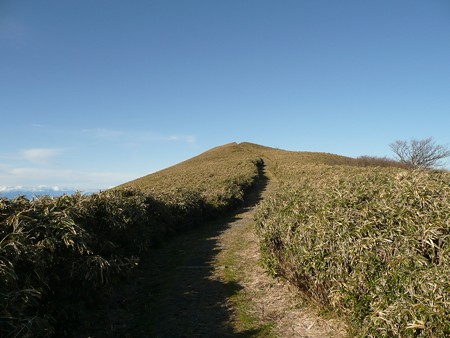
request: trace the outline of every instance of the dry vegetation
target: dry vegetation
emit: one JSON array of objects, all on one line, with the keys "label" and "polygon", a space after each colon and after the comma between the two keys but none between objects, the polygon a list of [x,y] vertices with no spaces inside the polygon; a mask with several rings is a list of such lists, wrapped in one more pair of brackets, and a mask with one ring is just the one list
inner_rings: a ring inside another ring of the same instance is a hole
[{"label": "dry vegetation", "polygon": [[[441,171],[416,171],[397,168],[354,167],[352,162],[341,159],[343,165],[327,165],[319,155],[316,163],[303,161],[303,153],[279,153],[275,156],[265,153],[282,188],[262,203],[256,217],[256,230],[259,236],[264,265],[274,275],[284,276],[301,290],[304,296],[329,309],[336,311],[348,319],[354,335],[368,337],[388,336],[441,337],[450,335],[450,259],[450,173]],[[341,160],[333,158],[335,164]]]},{"label": "dry vegetation", "polygon": [[212,149],[198,156],[172,167],[127,183],[118,188],[129,187],[136,188],[166,203],[179,205],[197,199],[216,210],[228,208],[237,202],[242,202],[245,191],[253,184],[258,174],[258,166],[262,163],[259,157],[245,150],[242,146],[235,143],[232,143]]},{"label": "dry vegetation", "polygon": [[128,183],[113,190],[89,196],[76,195],[57,198],[44,197],[31,201],[21,197],[13,200],[0,199],[0,335],[6,337],[68,335],[79,314],[110,291],[111,285],[125,276],[137,263],[141,253],[175,233],[189,228],[230,209],[243,200],[245,192],[254,184],[263,160],[279,188],[260,204],[256,218],[256,226],[264,267],[274,275],[283,276],[299,288],[304,296],[348,319],[354,334],[362,336],[395,336],[430,337],[450,335],[450,173],[443,171],[421,171],[405,169],[398,162],[368,156],[356,159],[323,153],[291,152],[245,143],[219,147],[173,167]]},{"label": "dry vegetation", "polygon": [[71,325],[76,325],[78,315],[83,312],[109,292],[112,284],[124,276],[137,264],[139,254],[176,232],[185,230],[232,207],[243,200],[244,194],[258,176],[258,157],[246,155],[237,144],[231,144],[210,151],[191,160],[158,173],[114,190],[88,196],[76,195],[57,198],[43,197],[31,201],[22,197],[12,200],[0,199],[0,335],[5,337],[64,336],[71,331]]}]

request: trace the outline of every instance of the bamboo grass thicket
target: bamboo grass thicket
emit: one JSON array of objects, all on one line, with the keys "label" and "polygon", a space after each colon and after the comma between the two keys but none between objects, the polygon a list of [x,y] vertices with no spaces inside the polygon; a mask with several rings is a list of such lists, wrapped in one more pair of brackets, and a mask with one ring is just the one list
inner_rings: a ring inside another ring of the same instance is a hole
[{"label": "bamboo grass thicket", "polygon": [[[0,337],[45,337],[69,335],[80,314],[110,293],[114,284],[127,277],[139,262],[139,256],[142,252],[162,243],[175,233],[200,224],[206,219],[217,216],[242,201],[245,191],[250,188],[258,177],[260,161],[257,157],[245,154],[232,146],[230,162],[222,161],[218,167],[209,160],[200,158],[182,167],[189,172],[197,173],[194,181],[187,176],[178,177],[183,170],[176,168],[165,171],[164,176],[148,185],[133,185],[110,190],[89,196],[77,194],[55,198],[44,196],[31,200],[21,197],[11,200],[0,197]],[[222,154],[219,148],[212,157],[220,158]]]},{"label": "bamboo grass thicket", "polygon": [[306,297],[329,309],[336,310],[348,319],[355,335],[366,337],[394,336],[409,337],[444,337],[450,334],[450,173],[442,171],[436,171],[318,166],[306,166],[297,169],[298,175],[286,176],[284,188],[262,203],[256,217],[256,230],[259,236],[263,262],[271,274],[284,276],[299,288]]}]

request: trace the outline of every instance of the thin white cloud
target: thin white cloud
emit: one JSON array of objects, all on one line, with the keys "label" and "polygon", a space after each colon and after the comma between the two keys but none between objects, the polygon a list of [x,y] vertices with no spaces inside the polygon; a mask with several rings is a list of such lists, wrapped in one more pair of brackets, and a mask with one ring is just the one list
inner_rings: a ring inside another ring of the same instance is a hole
[{"label": "thin white cloud", "polygon": [[177,134],[163,135],[158,133],[150,132],[128,131],[123,131],[104,128],[95,128],[91,129],[83,129],[81,132],[86,135],[97,138],[107,140],[119,139],[127,142],[125,144],[131,144],[135,145],[139,144],[143,142],[156,142],[160,141],[175,142],[182,142],[192,144],[196,144],[196,137],[193,135],[181,134]]},{"label": "thin white cloud", "polygon": [[165,141],[176,141],[185,142],[191,144],[195,144],[196,142],[196,137],[192,135],[172,135],[168,136],[164,136],[160,137],[160,140]]},{"label": "thin white cloud", "polygon": [[82,133],[90,136],[102,139],[113,139],[125,135],[125,133],[121,131],[117,130],[113,130],[104,128],[94,128],[92,129],[84,129],[83,128]]},{"label": "thin white cloud", "polygon": [[22,151],[21,154],[21,158],[22,158],[36,164],[45,165],[49,163],[50,159],[54,157],[60,153],[61,151],[60,149],[44,148],[30,148],[32,149],[27,149]]}]

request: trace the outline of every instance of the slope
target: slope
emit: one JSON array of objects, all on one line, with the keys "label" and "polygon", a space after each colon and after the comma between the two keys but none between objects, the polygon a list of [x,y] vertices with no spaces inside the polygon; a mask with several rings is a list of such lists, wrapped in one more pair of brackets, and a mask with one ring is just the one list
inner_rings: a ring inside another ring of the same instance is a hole
[{"label": "slope", "polygon": [[[216,336],[227,337],[342,337],[346,327],[336,320],[322,319],[282,280],[270,278],[259,265],[258,241],[253,231],[253,219],[256,205],[268,195],[277,190],[278,186],[271,173],[262,166],[256,183],[246,195],[244,206],[230,215],[174,237],[167,245],[153,250],[143,257],[141,264],[127,284],[122,286],[107,305],[95,311],[93,325],[78,336],[101,336],[206,337]],[[258,151],[266,151],[270,149],[257,146]]]},{"label": "slope", "polygon": [[165,202],[172,203],[182,202],[185,194],[196,194],[207,204],[214,208],[226,208],[235,201],[242,201],[245,190],[251,186],[258,173],[258,166],[262,163],[258,156],[248,151],[236,143],[229,143],[212,149],[190,159],[168,168],[121,185],[117,188],[136,188]]},{"label": "slope", "polygon": [[[96,315],[102,299],[110,299],[112,287],[116,285],[117,305],[127,311],[125,315],[143,312],[151,317],[160,309],[143,304],[141,300],[149,300],[149,304],[164,300],[164,287],[159,290],[160,280],[166,285],[178,285],[174,281],[186,279],[180,274],[166,273],[180,266],[197,266],[185,261],[189,256],[207,262],[230,267],[218,271],[216,283],[201,283],[209,274],[197,274],[198,285],[218,285],[220,291],[213,293],[222,310],[219,322],[226,323],[225,333],[263,333],[278,332],[273,317],[291,318],[291,314],[280,315],[287,307],[279,306],[277,314],[267,317],[267,302],[251,290],[252,281],[246,280],[259,254],[251,231],[253,209],[236,214],[236,207],[252,200],[250,193],[263,192],[260,183],[266,179],[271,192],[264,192],[262,203],[258,203],[256,230],[265,268],[274,275],[286,277],[308,297],[329,308],[330,304],[342,305],[342,298],[328,299],[329,294],[338,295],[330,286],[350,284],[329,283],[338,279],[330,273],[330,252],[343,259],[344,265],[336,265],[334,271],[352,272],[355,282],[361,277],[353,271],[371,271],[375,274],[384,262],[379,260],[378,230],[395,229],[383,232],[392,237],[399,233],[408,239],[418,256],[408,256],[411,261],[427,268],[425,276],[442,279],[424,285],[441,285],[440,289],[445,290],[448,249],[448,225],[441,221],[449,218],[448,177],[445,173],[409,174],[394,168],[369,170],[358,166],[367,165],[357,160],[333,154],[285,151],[249,143],[231,143],[211,150],[163,171],[130,182],[111,190],[88,196],[79,194],[52,199],[46,196],[32,202],[22,198],[12,200],[0,199],[0,252],[2,264],[0,271],[7,278],[0,280],[0,286],[4,291],[0,296],[4,317],[0,324],[0,334],[13,336],[24,332],[37,337],[51,334],[66,335],[75,327],[80,326],[89,332],[102,321]],[[366,266],[352,266],[347,262],[364,262],[364,251],[351,244],[355,234],[346,231],[347,244],[329,249],[326,245],[338,243],[335,238],[345,238],[333,230],[365,229],[356,233],[363,244],[375,238],[370,244],[373,249]],[[350,299],[359,309],[340,306],[340,312],[360,323],[371,319],[367,315],[371,299],[355,292],[358,298]],[[423,319],[409,318],[399,324],[413,330],[446,328],[440,321],[448,313],[445,296],[434,324],[427,324]],[[121,292],[125,280],[133,271],[145,281],[132,293],[138,307],[128,307]],[[367,225],[361,218],[349,224],[344,223],[367,214],[367,210],[382,217]],[[395,265],[403,259],[392,255],[397,249],[392,248],[380,255]],[[384,212],[392,212],[387,221],[402,225],[399,232],[383,219]],[[375,295],[382,288],[375,282],[368,286]],[[364,285],[352,284],[352,290],[368,290]],[[394,197],[397,209],[388,206],[389,196]],[[86,314],[85,325],[78,325],[77,319]],[[237,219],[209,221],[227,215]],[[436,295],[433,289],[426,290],[429,300]],[[208,294],[201,287],[191,294]],[[445,268],[434,275],[436,263]],[[395,321],[388,330],[400,330]],[[429,304],[419,304],[421,309],[430,310]],[[107,306],[106,313],[113,313],[114,306]],[[303,234],[306,223],[311,232]],[[345,274],[337,277],[346,283]],[[309,266],[307,273],[298,268]],[[366,230],[374,231],[368,238]],[[407,229],[402,226],[406,223],[412,226]],[[316,248],[325,250],[318,255]],[[427,223],[420,220],[425,214]],[[109,327],[115,328],[116,319]],[[310,261],[301,263],[306,256]],[[223,243],[216,247],[210,243]],[[175,289],[184,290],[179,284]],[[340,228],[332,225],[346,225]]]}]

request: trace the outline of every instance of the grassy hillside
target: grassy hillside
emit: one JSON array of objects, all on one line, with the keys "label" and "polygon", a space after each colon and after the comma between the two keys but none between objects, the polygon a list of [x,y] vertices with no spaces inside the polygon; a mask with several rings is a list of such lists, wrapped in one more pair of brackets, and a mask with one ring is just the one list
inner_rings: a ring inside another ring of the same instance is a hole
[{"label": "grassy hillside", "polygon": [[236,143],[231,143],[210,150],[198,156],[161,171],[143,177],[124,184],[118,187],[119,189],[128,188],[134,188],[151,195],[160,200],[170,204],[189,203],[186,195],[201,199],[202,203],[214,209],[225,209],[239,201],[242,201],[245,190],[251,186],[258,175],[258,166],[262,163],[260,158]]},{"label": "grassy hillside", "polygon": [[[450,335],[450,255],[450,173],[439,171],[416,171],[388,166],[396,163],[385,163],[388,167],[367,167],[360,161],[332,155],[265,150],[261,152],[267,158],[272,174],[279,182],[280,189],[260,205],[256,219],[256,230],[260,239],[260,247],[265,267],[274,275],[283,276],[299,288],[305,296],[323,307],[337,312],[347,318],[355,335],[367,337],[391,336],[426,337],[441,337]],[[368,161],[375,165],[379,161]]]},{"label": "grassy hillside", "polygon": [[79,314],[110,292],[111,285],[127,275],[137,264],[142,253],[180,231],[185,231],[236,206],[259,177],[263,162],[271,179],[278,183],[278,189],[259,205],[255,226],[265,267],[274,275],[284,276],[301,290],[305,296],[349,319],[357,336],[397,336],[426,337],[450,335],[450,222],[450,173],[440,171],[418,171],[408,170],[389,160],[366,157],[358,159],[323,153],[285,151],[249,143],[231,143],[211,150],[172,167],[124,184],[114,189],[90,196],[75,195],[56,198],[44,197],[31,201],[24,198],[0,199],[0,336],[38,336],[67,335]]},{"label": "grassy hillside", "polygon": [[88,196],[78,194],[56,198],[44,197],[31,201],[22,197],[11,200],[0,198],[0,335],[5,337],[66,336],[77,322],[78,314],[84,312],[110,292],[112,284],[126,276],[139,263],[139,255],[176,232],[185,230],[198,225],[204,220],[217,216],[243,200],[245,191],[250,188],[258,177],[260,161],[258,157],[245,151],[238,144],[229,144],[212,150],[173,167],[105,192]]}]

